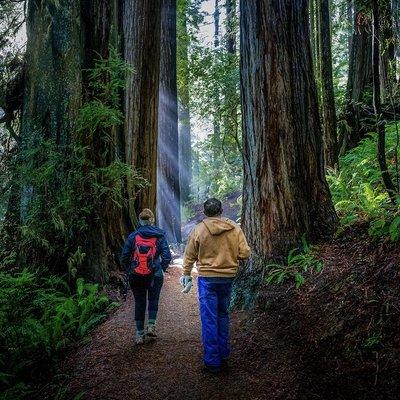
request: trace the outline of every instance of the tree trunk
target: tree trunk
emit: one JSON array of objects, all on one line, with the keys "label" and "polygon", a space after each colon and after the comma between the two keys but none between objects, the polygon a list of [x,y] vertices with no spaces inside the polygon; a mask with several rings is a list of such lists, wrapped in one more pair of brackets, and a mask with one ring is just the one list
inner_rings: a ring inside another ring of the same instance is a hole
[{"label": "tree trunk", "polygon": [[337,219],[324,173],[323,146],[317,99],[317,94],[313,71],[306,0],[289,0],[282,2],[268,0],[242,1],[240,18],[242,59],[241,64],[241,86],[242,94],[244,149],[244,190],[242,219],[245,232],[256,256],[278,258],[285,256],[292,247],[297,246],[303,233],[311,240],[332,236]]},{"label": "tree trunk", "polygon": [[158,155],[157,204],[157,218],[159,226],[166,231],[168,240],[172,243],[181,243],[180,193],[179,180],[179,155],[178,122],[176,59],[176,0],[163,0],[161,30],[160,86],[159,91],[159,113],[158,128],[159,132]]},{"label": "tree trunk", "polygon": [[353,10],[353,0],[347,0],[347,6],[346,10],[348,29],[348,57],[349,57],[351,52],[352,46],[352,36],[353,38],[352,32],[354,23]]},{"label": "tree trunk", "polygon": [[[28,3],[27,16],[27,40],[25,82],[21,128],[21,151],[43,152],[45,142],[51,140],[60,152],[65,153],[66,147],[72,142],[82,101],[82,76],[81,72],[82,54],[80,35],[80,4],[72,0],[61,0],[57,6],[50,2],[33,0]],[[44,243],[42,230],[38,230],[38,223],[32,228],[32,219],[43,219],[43,223],[51,226],[48,207],[52,197],[58,193],[62,185],[64,170],[54,175],[52,182],[48,182],[48,188],[41,187],[41,182],[37,182],[33,176],[25,179],[22,185],[21,194],[20,212],[22,225],[26,225],[36,240],[39,236]],[[28,259],[31,265],[39,264],[46,265],[50,258],[45,246],[40,246],[33,242],[29,247],[21,245],[26,239],[23,233],[16,245],[21,246],[20,254],[22,266]],[[41,168],[42,159],[37,158],[26,160],[34,170]],[[56,254],[50,268],[58,268],[58,263],[65,267],[65,260]],[[48,203],[46,203],[45,189],[49,191]],[[33,213],[35,218],[29,218]],[[20,179],[17,175],[16,180]]]},{"label": "tree trunk", "polygon": [[316,59],[315,61],[316,56],[315,47],[316,34],[315,29],[315,18],[316,14],[315,9],[315,1],[317,0],[309,0],[309,7],[308,5],[309,10],[310,32],[310,38],[312,57],[315,68]]},{"label": "tree trunk", "polygon": [[132,65],[134,70],[134,75],[128,79],[125,95],[125,150],[126,162],[135,168],[147,179],[150,184],[148,188],[144,189],[137,195],[134,206],[131,204],[131,215],[135,214],[134,209],[139,210],[143,208],[149,208],[155,211],[156,205],[157,179],[157,147],[158,125],[158,106],[160,59],[161,9],[161,0],[154,0],[150,2],[145,0],[124,0],[123,7],[124,56],[126,62]]},{"label": "tree trunk", "polygon": [[394,44],[395,50],[396,70],[396,78],[399,83],[400,79],[400,0],[392,0],[392,15],[394,34],[394,39],[395,37]]},{"label": "tree trunk", "polygon": [[324,139],[325,161],[327,166],[332,168],[336,166],[338,162],[337,141],[337,134],[336,117],[334,93],[332,66],[331,39],[329,0],[319,0],[320,42],[320,50],[321,60],[320,58],[321,74],[322,104],[323,118]]},{"label": "tree trunk", "polygon": [[380,49],[380,60],[379,58],[380,66],[380,84],[381,102],[386,103],[390,101],[391,86],[395,83],[395,34],[392,16],[392,7],[391,0],[383,0],[379,3],[380,11],[380,42],[381,40]]},{"label": "tree trunk", "polygon": [[[240,106],[240,99],[238,95],[238,89],[235,82],[227,82],[227,83],[224,89],[224,113],[225,113],[223,126],[224,132],[222,146],[224,146],[226,137],[232,137],[235,141],[237,150],[241,155],[242,151],[241,146],[241,141],[239,129],[240,123],[238,115],[238,109]],[[237,18],[236,5],[237,4],[235,0],[227,0],[225,4],[226,14],[225,27],[226,25],[226,31],[225,50],[228,55],[228,64],[230,70],[236,69],[237,60],[236,47],[236,38],[238,30],[236,18]]]},{"label": "tree trunk", "polygon": [[[77,122],[83,103],[94,98],[89,86],[87,70],[95,66],[96,60],[108,58],[110,46],[118,47],[118,1],[95,0],[82,2],[62,0],[58,4],[34,0],[28,3],[27,34],[27,62],[21,136],[23,149],[36,149],[42,140],[52,139],[58,151],[70,156],[71,148],[83,146],[87,149],[85,162],[89,163],[95,168],[106,168],[119,159],[123,153],[123,138],[116,127],[111,127],[108,132],[100,131],[92,135],[79,135]],[[55,254],[42,254],[45,264],[54,265],[60,273],[66,273],[69,251],[74,252],[79,245],[85,254],[85,260],[79,273],[88,276],[97,281],[103,281],[107,279],[110,270],[118,267],[118,255],[125,235],[131,223],[124,208],[120,209],[106,199],[99,210],[94,208],[84,221],[89,226],[84,230],[73,227],[71,232],[59,237],[52,237],[52,245],[61,250]],[[66,164],[64,170],[55,175],[48,196],[50,205],[54,208],[61,189],[65,191],[65,178],[70,172]],[[39,189],[33,186],[23,188],[21,204],[21,215],[26,217],[34,196],[38,195]],[[52,227],[51,215],[46,207],[49,205],[45,202],[39,206],[43,208],[43,222]],[[32,244],[32,252],[37,250]]]},{"label": "tree trunk", "polygon": [[[91,223],[93,227],[89,232],[86,242],[85,252],[89,261],[91,278],[96,281],[106,281],[110,270],[116,270],[119,264],[118,257],[126,235],[132,227],[133,223],[128,207],[124,204],[120,207],[116,207],[112,201],[107,198],[102,205],[102,209],[98,210],[101,217],[94,215]],[[120,12],[118,0],[92,0],[82,2],[82,11],[84,50],[83,70],[93,68],[99,59],[107,59],[110,55],[110,47],[119,48],[119,18]],[[101,132],[91,136],[87,135],[85,145],[91,149],[90,156],[94,166],[104,169],[117,160],[123,161],[124,147],[123,128],[114,126],[105,134]],[[84,98],[89,99],[93,96],[87,84],[87,76],[85,76],[84,87]]]},{"label": "tree trunk", "polygon": [[321,40],[321,0],[310,0],[308,8],[309,9],[310,27],[310,34],[311,46],[312,58],[316,83],[318,98],[318,102],[320,109],[320,113],[323,114],[323,94],[321,70],[322,69]]},{"label": "tree trunk", "polygon": [[[214,187],[216,182],[215,175],[219,175],[219,171],[221,167],[219,162],[221,155],[221,138],[220,97],[220,92],[219,88],[215,85],[213,92],[213,107],[214,109],[213,116],[213,170],[214,172],[211,178],[211,187]],[[220,7],[219,0],[215,0],[214,15],[213,13],[214,21],[214,50],[218,51],[220,44]]]},{"label": "tree trunk", "polygon": [[236,31],[235,26],[236,4],[236,0],[226,0],[225,4],[226,14],[226,49],[227,53],[232,54],[236,54]]},{"label": "tree trunk", "polygon": [[188,52],[190,41],[187,25],[187,19],[189,4],[189,0],[178,0],[180,14],[177,23],[177,28],[178,38],[177,49],[178,57],[177,62],[180,79],[178,85],[179,109],[178,107],[179,129],[179,149],[180,171],[180,183],[181,201],[186,202],[190,199],[192,179],[192,150],[190,120],[189,97],[189,59]]},{"label": "tree trunk", "polygon": [[354,6],[354,28],[351,41],[352,45],[349,57],[349,66],[348,79],[346,93],[346,104],[344,108],[343,119],[340,133],[341,153],[356,146],[369,130],[370,128],[364,119],[363,104],[368,107],[372,106],[371,98],[372,88],[372,62],[371,51],[372,47],[371,22],[367,16],[357,8],[357,3]]},{"label": "tree trunk", "polygon": [[[321,98],[321,43],[320,45],[321,40],[320,33],[321,29],[320,12],[320,0],[315,0],[315,45],[314,43],[315,48],[314,52],[316,80],[318,97],[319,101]],[[320,100],[318,104],[321,104]]]},{"label": "tree trunk", "polygon": [[80,11],[79,2],[71,0],[61,0],[58,6],[51,3],[38,0],[33,0],[28,3],[27,28],[27,44],[26,61],[29,68],[26,68],[25,85],[25,91],[22,122],[22,146],[26,148],[38,143],[40,139],[54,139],[58,145],[65,145],[70,143],[72,135],[76,128],[76,123],[81,104],[82,86],[82,76],[81,71],[82,53],[80,37]]},{"label": "tree trunk", "polygon": [[378,136],[378,160],[384,185],[392,202],[395,203],[395,188],[389,173],[386,159],[385,142],[385,124],[381,117],[381,100],[380,69],[380,30],[379,5],[374,1],[372,6],[373,14],[373,43],[372,54],[373,76],[373,104],[375,115],[376,125],[376,129]]}]

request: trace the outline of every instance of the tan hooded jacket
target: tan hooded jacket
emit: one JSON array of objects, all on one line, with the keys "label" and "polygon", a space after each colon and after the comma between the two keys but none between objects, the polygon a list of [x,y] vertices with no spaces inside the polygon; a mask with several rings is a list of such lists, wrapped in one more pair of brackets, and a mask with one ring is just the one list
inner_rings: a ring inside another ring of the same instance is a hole
[{"label": "tan hooded jacket", "polygon": [[250,250],[243,232],[239,226],[229,219],[218,217],[210,217],[205,219],[195,227],[190,236],[185,251],[183,266],[183,275],[190,275],[195,262],[198,269],[199,276],[208,277],[234,277],[236,274],[239,260],[246,260],[250,255]]}]

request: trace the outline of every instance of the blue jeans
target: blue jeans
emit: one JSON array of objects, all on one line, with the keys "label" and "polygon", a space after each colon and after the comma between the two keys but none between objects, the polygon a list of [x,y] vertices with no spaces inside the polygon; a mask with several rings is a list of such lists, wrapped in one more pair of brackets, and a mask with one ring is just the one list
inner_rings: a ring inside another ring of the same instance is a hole
[{"label": "blue jeans", "polygon": [[154,276],[152,282],[144,280],[139,279],[131,279],[130,282],[131,290],[132,290],[135,302],[135,319],[137,326],[138,331],[144,329],[144,324],[147,302],[148,304],[148,318],[154,320],[157,318],[158,306],[160,294],[163,284],[163,277]]},{"label": "blue jeans", "polygon": [[204,365],[215,367],[220,367],[223,360],[228,358],[230,353],[229,332],[229,310],[232,288],[233,278],[214,278],[198,277],[198,285],[200,308],[200,313],[202,325],[202,338],[204,353]]}]

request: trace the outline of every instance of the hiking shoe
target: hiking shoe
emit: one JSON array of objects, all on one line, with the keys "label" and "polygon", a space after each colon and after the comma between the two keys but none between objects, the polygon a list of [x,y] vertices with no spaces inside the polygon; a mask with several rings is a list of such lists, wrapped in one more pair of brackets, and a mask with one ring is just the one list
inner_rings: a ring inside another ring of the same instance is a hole
[{"label": "hiking shoe", "polygon": [[147,329],[146,336],[153,339],[157,337],[156,328],[154,324],[149,324],[147,327]]},{"label": "hiking shoe", "polygon": [[136,345],[143,345],[145,342],[145,337],[144,335],[136,334],[135,341]]}]

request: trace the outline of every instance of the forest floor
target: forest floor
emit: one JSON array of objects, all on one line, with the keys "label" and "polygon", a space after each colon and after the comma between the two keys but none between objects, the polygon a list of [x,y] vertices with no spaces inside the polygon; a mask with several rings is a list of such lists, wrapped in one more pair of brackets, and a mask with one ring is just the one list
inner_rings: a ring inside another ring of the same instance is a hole
[{"label": "forest floor", "polygon": [[363,226],[352,230],[319,248],[318,255],[325,263],[321,274],[311,271],[306,277],[306,283],[299,289],[295,289],[293,282],[263,287],[253,312],[236,311],[232,315],[232,356],[229,368],[218,376],[212,376],[202,371],[202,355],[196,284],[190,294],[182,295],[178,281],[181,271],[178,265],[172,266],[166,276],[160,304],[158,327],[159,339],[140,348],[134,344],[133,302],[131,297],[91,334],[90,341],[79,348],[66,360],[63,370],[70,376],[68,400],[83,392],[82,399],[116,400],[123,399],[223,400],[228,399],[267,400],[390,400],[399,398],[400,386],[400,245],[384,240],[376,242],[369,238]]},{"label": "forest floor", "polygon": [[82,392],[84,399],[118,400],[153,399],[196,400],[255,399],[296,398],[290,396],[276,397],[277,393],[293,392],[296,378],[288,352],[283,349],[275,348],[274,353],[268,356],[269,371],[266,375],[264,369],[260,371],[254,360],[248,359],[238,349],[242,346],[243,334],[244,312],[235,312],[232,316],[232,357],[228,369],[216,377],[202,370],[202,354],[197,294],[195,289],[187,295],[182,294],[179,279],[181,272],[180,267],[172,266],[166,275],[160,302],[158,325],[159,338],[155,341],[138,347],[134,343],[133,300],[131,294],[125,303],[92,333],[90,342],[77,350],[66,362],[64,368],[72,377],[69,387],[70,399]]}]

